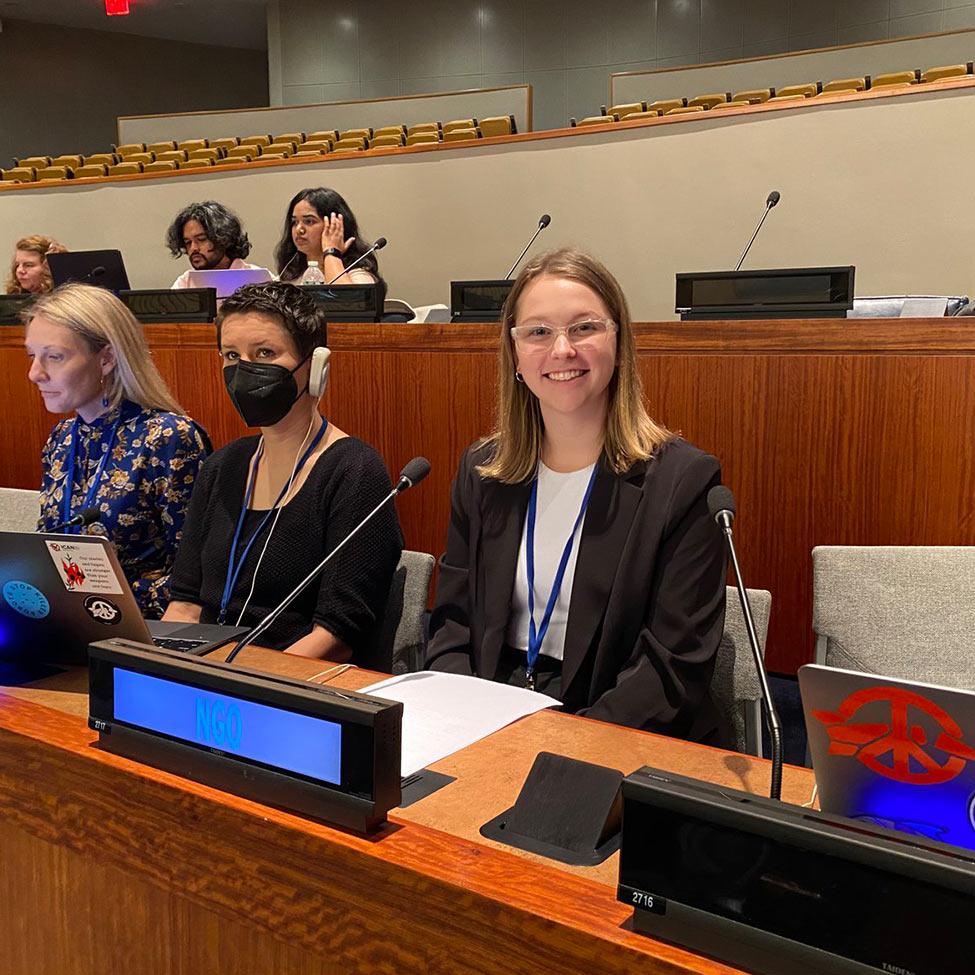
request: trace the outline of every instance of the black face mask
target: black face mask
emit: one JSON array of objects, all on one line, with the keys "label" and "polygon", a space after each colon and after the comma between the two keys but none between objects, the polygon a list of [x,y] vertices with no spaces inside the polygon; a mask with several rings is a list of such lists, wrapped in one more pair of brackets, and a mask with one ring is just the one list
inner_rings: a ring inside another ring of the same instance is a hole
[{"label": "black face mask", "polygon": [[293,374],[307,361],[307,357],[292,370],[277,364],[240,361],[225,366],[223,371],[225,384],[232,402],[246,424],[251,427],[270,427],[282,420],[288,413],[300,395]]}]

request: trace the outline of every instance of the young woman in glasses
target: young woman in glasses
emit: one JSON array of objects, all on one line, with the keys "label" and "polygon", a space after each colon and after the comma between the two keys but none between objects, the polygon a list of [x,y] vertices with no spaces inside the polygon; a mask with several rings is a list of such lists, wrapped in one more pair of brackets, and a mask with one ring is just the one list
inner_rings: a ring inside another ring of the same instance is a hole
[{"label": "young woman in glasses", "polygon": [[720,745],[727,737],[708,690],[724,620],[726,567],[721,535],[707,511],[706,493],[721,480],[718,461],[655,423],[645,410],[628,307],[617,280],[596,260],[576,250],[547,252],[526,265],[516,279],[503,313],[499,368],[499,422],[493,434],[466,450],[455,478],[446,553],[442,556],[427,659],[428,667],[526,686],[557,698],[568,712],[678,737]]}]

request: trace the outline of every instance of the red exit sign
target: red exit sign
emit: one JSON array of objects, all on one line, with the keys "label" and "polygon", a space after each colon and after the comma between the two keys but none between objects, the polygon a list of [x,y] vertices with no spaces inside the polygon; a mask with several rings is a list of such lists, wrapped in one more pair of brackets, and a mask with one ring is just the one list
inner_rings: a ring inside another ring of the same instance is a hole
[{"label": "red exit sign", "polygon": [[111,16],[116,16],[127,15],[130,13],[129,6],[129,0],[105,0],[106,15]]}]

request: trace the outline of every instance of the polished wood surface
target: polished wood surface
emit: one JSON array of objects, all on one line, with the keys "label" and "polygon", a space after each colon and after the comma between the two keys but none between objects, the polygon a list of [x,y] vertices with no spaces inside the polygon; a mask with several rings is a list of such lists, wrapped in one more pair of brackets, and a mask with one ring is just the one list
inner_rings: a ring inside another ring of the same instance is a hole
[{"label": "polished wood surface", "polygon": [[589,136],[662,125],[694,124],[713,119],[717,122],[732,120],[747,115],[815,109],[846,102],[896,98],[907,98],[937,91],[975,87],[975,78],[968,76],[940,80],[903,88],[888,86],[860,92],[835,92],[800,101],[768,102],[729,109],[712,114],[708,112],[606,123],[598,125],[552,129],[458,141],[370,149],[350,154],[327,154],[317,157],[258,160],[250,163],[224,162],[216,166],[155,173],[144,173],[28,183],[0,182],[0,192],[41,191],[53,188],[113,182],[176,179],[215,173],[251,171],[270,167],[324,165],[343,160],[392,156],[408,156],[431,152],[447,152],[464,149],[496,147],[518,142],[527,142],[557,138],[584,138]]},{"label": "polished wood surface", "polygon": [[[371,838],[356,836],[211,789],[101,751],[85,723],[84,672],[76,671],[35,686],[0,692],[0,923],[5,975],[70,975],[97,970],[180,973],[215,967],[240,974],[381,971],[400,973],[624,973],[733,975],[730,968],[633,933],[629,909],[615,900],[615,860],[599,868],[569,868],[480,838],[479,825],[512,803],[537,752],[544,748],[630,770],[647,762],[732,785],[764,790],[768,765],[758,760],[555,713],[537,714],[433,766],[458,778],[437,793],[391,815],[389,825]],[[320,663],[252,649],[239,658],[245,666],[322,680]],[[811,772],[787,768],[784,787],[788,798],[805,802],[811,789]],[[358,688],[379,676],[351,670],[333,677],[336,686]]]},{"label": "polished wood surface", "polygon": [[[975,520],[971,515],[975,470],[968,460],[975,437],[975,330],[966,319],[649,323],[636,326],[639,366],[652,415],[720,459],[724,477],[738,500],[737,541],[747,582],[774,594],[767,654],[772,669],[788,674],[812,658],[810,549],[817,544],[975,544]],[[324,411],[341,428],[377,446],[394,476],[411,457],[423,453],[433,464],[429,479],[397,501],[408,548],[441,554],[449,512],[449,486],[462,450],[492,426],[495,399],[497,326],[334,325],[330,331],[334,369]],[[245,432],[223,390],[212,325],[146,327],[156,361],[188,412],[204,424],[218,446]],[[0,485],[35,488],[39,477],[39,451],[53,422],[27,378],[20,328],[0,329],[0,366],[8,381],[0,390]]]}]

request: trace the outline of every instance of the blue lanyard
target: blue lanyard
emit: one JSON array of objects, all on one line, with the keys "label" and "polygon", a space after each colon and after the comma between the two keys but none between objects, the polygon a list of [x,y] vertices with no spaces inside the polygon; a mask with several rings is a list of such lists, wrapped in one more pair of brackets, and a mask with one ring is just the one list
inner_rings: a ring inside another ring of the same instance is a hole
[{"label": "blue lanyard", "polygon": [[248,541],[239,557],[237,555],[240,538],[252,497],[263,450],[263,441],[259,447],[255,457],[252,471],[246,488],[244,500],[238,520],[229,555],[227,573],[218,618],[218,624],[225,624],[227,609],[242,568],[254,543],[278,508],[294,481],[312,453],[321,441],[328,426],[328,421],[323,418],[319,431],[301,457],[293,472],[279,494],[271,509],[269,509]]},{"label": "blue lanyard", "polygon": [[534,613],[534,582],[535,574],[534,551],[534,536],[537,502],[538,477],[533,482],[529,501],[527,521],[526,554],[529,614],[530,614],[526,678],[529,689],[534,689],[534,670],[560,591],[575,537],[578,532],[585,515],[593,488],[598,468],[598,462],[594,466],[576,519],[571,533],[565,545],[540,626],[536,629]]},{"label": "blue lanyard", "polygon": [[[61,523],[71,520],[71,502],[80,425],[80,418],[76,416],[71,429],[71,444],[69,449],[66,474],[63,491],[62,514]],[[123,419],[121,412],[110,431],[107,441],[104,442],[102,455],[93,478],[89,481],[82,508],[90,507],[96,496],[102,476],[113,448],[117,433]],[[80,526],[75,528],[65,528],[62,530],[68,533],[81,530]]]}]

